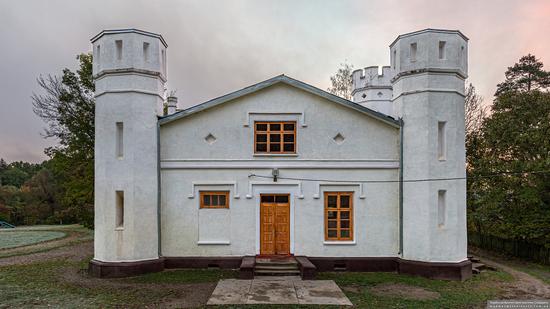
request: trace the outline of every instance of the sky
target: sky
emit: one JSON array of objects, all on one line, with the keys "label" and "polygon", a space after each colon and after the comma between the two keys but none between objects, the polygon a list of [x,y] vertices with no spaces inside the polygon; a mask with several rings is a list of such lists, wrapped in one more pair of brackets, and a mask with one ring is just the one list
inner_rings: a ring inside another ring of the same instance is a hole
[{"label": "sky", "polygon": [[389,44],[400,34],[427,28],[458,29],[469,38],[469,80],[484,98],[486,104],[490,104],[497,84],[503,80],[506,68],[528,53],[534,54],[550,67],[550,1],[546,0],[350,0],[333,1],[311,0],[250,0],[202,1],[101,0],[87,1],[65,0],[0,0],[0,157],[9,162],[19,160],[37,162],[47,159],[43,148],[55,145],[56,139],[43,139],[44,122],[32,112],[31,94],[40,92],[36,79],[39,75],[58,74],[65,68],[76,69],[76,54],[91,51],[90,38],[104,29],[135,28],[162,34],[167,42],[168,90],[176,90],[181,106],[188,107],[280,74],[285,74],[323,89],[330,85],[329,78],[344,61],[358,68],[374,65],[389,65]]}]

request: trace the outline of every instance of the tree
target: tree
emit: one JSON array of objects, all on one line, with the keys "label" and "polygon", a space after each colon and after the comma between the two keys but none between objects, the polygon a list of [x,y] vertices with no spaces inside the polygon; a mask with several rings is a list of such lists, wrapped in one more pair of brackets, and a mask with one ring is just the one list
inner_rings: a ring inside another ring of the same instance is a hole
[{"label": "tree", "polygon": [[327,89],[327,91],[335,95],[339,96],[348,100],[352,100],[352,79],[351,75],[353,70],[353,65],[346,63],[342,63],[335,74],[330,77],[331,82],[332,86]]},{"label": "tree", "polygon": [[59,146],[46,149],[46,153],[51,158],[49,166],[61,192],[59,200],[63,209],[67,210],[86,226],[91,226],[93,222],[93,193],[94,149],[94,121],[95,103],[93,95],[95,89],[92,77],[92,54],[82,54],[76,57],[79,62],[79,68],[74,72],[65,68],[61,78],[56,76],[38,77],[38,84],[43,90],[45,94],[33,94],[32,99],[34,112],[48,124],[44,135],[47,139],[53,137],[59,139]]},{"label": "tree", "polygon": [[487,115],[487,108],[483,104],[483,100],[481,96],[477,94],[474,86],[470,83],[466,89],[465,98],[465,126],[466,138],[477,132],[481,129],[483,122]]},{"label": "tree", "polygon": [[498,96],[506,92],[526,92],[539,89],[539,90],[548,89],[550,86],[550,72],[543,70],[543,63],[533,55],[529,54],[520,58],[519,62],[508,68],[505,74],[505,81],[497,85],[497,90],[494,96]]}]

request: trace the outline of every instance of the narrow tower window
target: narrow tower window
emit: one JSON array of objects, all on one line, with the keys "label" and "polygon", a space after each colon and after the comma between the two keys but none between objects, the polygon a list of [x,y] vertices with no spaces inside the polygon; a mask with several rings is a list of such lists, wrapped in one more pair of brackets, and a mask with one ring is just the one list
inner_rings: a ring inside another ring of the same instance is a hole
[{"label": "narrow tower window", "polygon": [[445,59],[446,57],[445,50],[446,42],[444,41],[439,41],[439,59]]},{"label": "narrow tower window", "polygon": [[117,122],[116,125],[116,155],[119,159],[123,158],[123,139],[124,135],[123,131],[123,122]]},{"label": "narrow tower window", "polygon": [[121,60],[122,58],[122,49],[123,45],[122,40],[117,40],[115,41],[116,49],[116,54],[117,60]]},{"label": "narrow tower window", "polygon": [[124,225],[124,191],[116,191],[116,228],[122,228]]},{"label": "narrow tower window", "polygon": [[164,49],[162,49],[161,54],[161,68],[163,73],[166,74],[166,54]]},{"label": "narrow tower window", "polygon": [[150,44],[146,42],[144,42],[143,45],[143,57],[145,62],[148,62],[149,60],[149,46]]},{"label": "narrow tower window", "polygon": [[410,61],[412,62],[416,61],[417,47],[417,43],[411,43],[410,46]]},{"label": "narrow tower window", "polygon": [[394,50],[393,53],[393,69],[396,69],[396,50]]},{"label": "narrow tower window", "polygon": [[98,66],[98,69],[101,65],[101,52],[100,45],[97,45],[96,60],[97,58],[96,62]]},{"label": "narrow tower window", "polygon": [[444,122],[440,121],[439,123],[438,121],[438,159],[441,160],[445,160],[446,158],[446,131],[445,133],[446,122]]},{"label": "narrow tower window", "polygon": [[441,227],[445,225],[446,211],[446,190],[439,190],[438,193],[438,226]]}]

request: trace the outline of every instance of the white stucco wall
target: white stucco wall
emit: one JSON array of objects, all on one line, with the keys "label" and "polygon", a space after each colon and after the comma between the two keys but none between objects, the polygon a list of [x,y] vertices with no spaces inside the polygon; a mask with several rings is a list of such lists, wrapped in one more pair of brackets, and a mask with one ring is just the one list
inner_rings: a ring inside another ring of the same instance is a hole
[{"label": "white stucco wall", "polygon": [[[297,255],[320,256],[398,256],[398,183],[358,183],[342,184],[313,181],[280,180],[275,184],[271,179],[249,178],[249,174],[270,175],[272,166],[279,168],[281,177],[339,180],[398,180],[398,146],[399,130],[369,116],[284,84],[278,84],[248,96],[161,126],[161,165],[162,199],[161,203],[162,251],[163,256],[238,255],[253,255],[259,253],[259,193],[291,193],[291,252]],[[253,120],[297,120],[297,156],[253,156]],[[324,191],[354,191],[354,241],[338,244],[324,242]],[[230,209],[199,209],[199,190],[231,190]],[[340,145],[332,139],[339,133],[346,138]],[[212,145],[203,139],[210,133],[217,139]]]}]

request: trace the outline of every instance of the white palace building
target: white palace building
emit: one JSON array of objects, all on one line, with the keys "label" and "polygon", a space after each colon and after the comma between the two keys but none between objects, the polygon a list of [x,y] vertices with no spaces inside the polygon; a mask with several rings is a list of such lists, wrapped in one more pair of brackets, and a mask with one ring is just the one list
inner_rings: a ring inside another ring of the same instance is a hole
[{"label": "white palace building", "polygon": [[[353,103],[283,74],[183,110],[177,109],[177,98],[164,96],[167,73],[167,44],[161,35],[134,29],[104,30],[93,38],[93,71],[96,89],[95,138],[95,252],[89,268],[92,274],[101,277],[120,277],[172,268],[213,267],[240,269],[242,279],[266,272],[265,261],[284,261],[272,273],[300,273],[303,278],[314,278],[316,271],[390,271],[436,278],[462,280],[471,277],[471,264],[467,258],[464,95],[464,83],[467,76],[467,39],[460,31],[427,29],[400,35],[389,46],[390,66],[365,68],[353,72]],[[163,104],[167,104],[168,115],[163,115]]]}]

